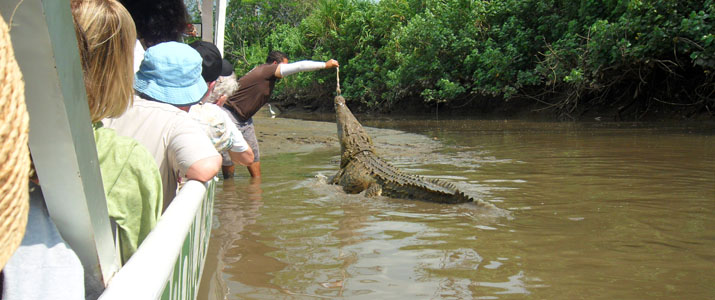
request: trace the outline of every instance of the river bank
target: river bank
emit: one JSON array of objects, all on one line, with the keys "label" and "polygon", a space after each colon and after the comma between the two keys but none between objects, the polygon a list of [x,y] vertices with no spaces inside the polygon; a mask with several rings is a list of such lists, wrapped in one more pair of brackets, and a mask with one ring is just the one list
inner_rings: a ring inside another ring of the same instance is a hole
[{"label": "river bank", "polygon": [[335,123],[311,121],[276,117],[272,119],[268,111],[264,106],[254,117],[256,135],[259,143],[261,157],[265,157],[282,153],[305,152],[309,152],[324,148],[335,147],[339,147]]},{"label": "river bank", "polygon": [[[259,141],[260,150],[263,157],[284,153],[304,153],[326,149],[339,149],[336,126],[333,112],[319,110],[311,112],[294,106],[273,117],[266,105],[254,117],[256,134]],[[365,117],[364,126],[375,143],[380,154],[387,157],[399,157],[403,155],[413,156],[423,154],[428,154],[435,149],[442,146],[436,137],[409,133],[402,131],[389,129],[370,127],[369,123],[376,123],[375,120],[392,118],[374,115]],[[560,123],[557,117],[544,112],[535,111],[526,107],[518,108],[515,104],[510,110],[486,112],[468,116],[443,111],[438,114],[423,114],[418,117],[412,116],[403,116],[403,118],[419,120],[429,123],[444,119],[465,119],[499,120],[517,122],[523,121],[552,122]],[[629,124],[633,124],[634,120],[625,120],[614,117],[613,112],[594,110],[589,113],[580,116],[578,120],[570,120],[565,123],[596,123]],[[661,124],[665,128],[669,128],[681,122],[691,124],[712,124],[713,120],[711,116],[701,115],[695,118],[688,118],[675,114],[663,115],[655,120],[643,121],[652,124]],[[279,111],[274,105],[273,110]],[[411,147],[402,147],[406,145]]]},{"label": "river bank", "polygon": [[[265,106],[254,117],[255,130],[259,144],[261,156],[266,157],[284,153],[305,153],[321,150],[336,149],[336,154],[340,146],[337,136],[337,126],[334,120],[328,121],[314,121],[299,119],[277,117],[273,118]],[[429,154],[440,146],[439,142],[425,135],[410,133],[398,130],[369,127],[365,126],[366,130],[375,143],[380,154],[386,157],[404,156],[406,155],[411,157]]]}]

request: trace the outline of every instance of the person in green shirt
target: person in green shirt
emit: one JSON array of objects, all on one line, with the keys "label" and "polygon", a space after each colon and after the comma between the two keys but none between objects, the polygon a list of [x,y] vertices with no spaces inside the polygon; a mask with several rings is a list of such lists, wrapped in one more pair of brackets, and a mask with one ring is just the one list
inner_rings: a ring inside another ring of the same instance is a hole
[{"label": "person in green shirt", "polygon": [[143,146],[133,139],[117,135],[113,130],[101,127],[101,122],[94,125],[94,135],[97,147],[100,169],[106,197],[109,216],[117,223],[121,258],[123,265],[129,259],[156,224],[161,214],[163,205],[162,186],[160,175],[153,157]]},{"label": "person in green shirt", "polygon": [[122,264],[126,263],[156,224],[161,214],[163,205],[162,184],[157,165],[148,150],[131,138],[119,136],[112,130],[102,126],[101,119],[120,116],[131,104],[133,92],[133,50],[136,38],[135,26],[130,15],[124,7],[116,0],[73,0],[71,3],[87,92],[87,98],[92,121],[109,216],[116,223]]}]

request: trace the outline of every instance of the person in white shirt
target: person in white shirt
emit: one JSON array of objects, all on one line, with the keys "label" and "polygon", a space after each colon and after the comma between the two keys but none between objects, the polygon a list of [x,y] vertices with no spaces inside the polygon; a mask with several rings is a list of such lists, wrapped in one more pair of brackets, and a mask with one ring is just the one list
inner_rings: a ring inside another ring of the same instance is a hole
[{"label": "person in white shirt", "polygon": [[229,96],[236,92],[239,86],[233,71],[233,66],[226,60],[221,58],[221,53],[214,44],[204,41],[198,41],[190,44],[202,57],[202,76],[209,87],[209,95],[201,103],[193,105],[188,111],[190,116],[200,124],[213,143],[216,148],[221,154],[223,159],[222,168],[224,179],[232,177],[233,173],[226,170],[227,165],[232,167],[234,163],[246,166],[250,165],[254,159],[253,151],[244,138],[242,134],[231,120],[227,112],[220,108]]}]

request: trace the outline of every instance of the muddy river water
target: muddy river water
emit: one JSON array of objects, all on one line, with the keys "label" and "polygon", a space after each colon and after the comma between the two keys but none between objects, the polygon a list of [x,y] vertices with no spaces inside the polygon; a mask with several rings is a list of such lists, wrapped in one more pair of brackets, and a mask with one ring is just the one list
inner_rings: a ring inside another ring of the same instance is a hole
[{"label": "muddy river water", "polygon": [[241,172],[233,180],[221,181],[217,186],[214,226],[199,299],[636,299],[715,299],[715,124],[565,123],[514,121],[436,120],[383,120],[363,123],[367,126],[390,129],[369,129],[381,156],[407,172],[449,180],[470,195],[498,206],[498,210],[483,210],[472,204],[446,205],[385,198],[369,199],[359,195],[345,195],[339,188],[326,184],[324,178],[336,173],[340,156],[337,142],[311,152],[280,153],[263,158],[263,181],[254,183]]}]

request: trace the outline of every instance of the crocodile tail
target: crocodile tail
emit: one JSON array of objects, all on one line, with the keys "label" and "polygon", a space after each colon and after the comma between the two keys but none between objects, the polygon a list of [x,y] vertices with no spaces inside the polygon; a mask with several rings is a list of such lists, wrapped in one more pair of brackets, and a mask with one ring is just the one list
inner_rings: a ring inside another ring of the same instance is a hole
[{"label": "crocodile tail", "polygon": [[398,198],[417,199],[425,201],[441,203],[463,203],[475,201],[473,199],[457,189],[453,183],[443,181],[436,179],[427,179],[418,175],[405,173],[372,153],[366,153],[355,158],[371,172],[371,173],[382,186],[384,195]]}]

